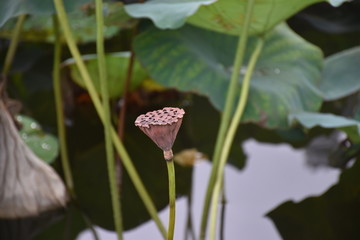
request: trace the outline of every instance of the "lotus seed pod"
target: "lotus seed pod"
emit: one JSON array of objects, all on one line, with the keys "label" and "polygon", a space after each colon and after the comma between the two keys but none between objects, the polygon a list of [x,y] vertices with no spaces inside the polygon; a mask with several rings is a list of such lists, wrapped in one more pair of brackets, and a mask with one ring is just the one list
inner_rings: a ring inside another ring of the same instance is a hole
[{"label": "lotus seed pod", "polygon": [[68,199],[66,189],[62,181],[56,172],[51,167],[36,156],[23,141],[19,135],[12,118],[2,98],[0,96],[0,218],[20,218],[34,216],[38,215],[43,212],[65,206]]},{"label": "lotus seed pod", "polygon": [[182,119],[185,112],[184,110],[179,108],[166,107],[162,109],[150,112],[141,115],[136,118],[135,125],[137,126],[149,137],[155,142],[157,146],[163,150],[165,159],[170,160],[173,158],[172,147],[177,135],[179,129],[182,123]]}]

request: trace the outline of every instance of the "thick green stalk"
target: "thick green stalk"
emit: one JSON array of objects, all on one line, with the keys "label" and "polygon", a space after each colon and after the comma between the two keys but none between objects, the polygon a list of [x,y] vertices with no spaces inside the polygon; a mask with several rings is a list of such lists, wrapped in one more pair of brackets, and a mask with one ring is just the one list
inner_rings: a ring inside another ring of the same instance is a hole
[{"label": "thick green stalk", "polygon": [[[66,40],[71,53],[76,63],[79,70],[81,76],[85,84],[99,117],[104,125],[104,113],[99,97],[91,80],[89,73],[86,68],[83,60],[77,47],[72,34],[70,28],[67,17],[62,0],[54,0],[54,4],[58,15],[59,21],[62,27],[64,36]],[[127,171],[133,183],[150,215],[153,219],[157,225],[164,238],[166,238],[167,234],[165,228],[162,223],[157,214],[157,211],[136,170],[128,154],[113,127],[111,129],[111,134],[112,140],[116,150],[120,156]]]},{"label": "thick green stalk", "polygon": [[170,207],[169,216],[168,235],[167,240],[173,240],[175,223],[175,215],[176,205],[175,207],[176,201],[176,191],[175,176],[174,161],[172,160],[168,160],[170,161],[166,161],[167,165],[168,172],[169,190],[169,209]]},{"label": "thick green stalk", "polygon": [[97,48],[98,65],[100,81],[100,85],[101,91],[104,115],[104,131],[105,139],[106,155],[110,188],[113,211],[113,215],[115,228],[119,240],[123,239],[122,231],[123,232],[121,212],[121,205],[119,193],[118,188],[116,183],[115,162],[115,157],[112,143],[111,132],[111,125],[108,87],[107,82],[107,78],[105,54],[104,46],[103,27],[103,7],[102,0],[95,0],[96,4],[96,14],[97,36],[96,44]]},{"label": "thick green stalk", "polygon": [[71,196],[74,197],[75,193],[74,192],[74,187],[72,175],[69,162],[67,149],[66,138],[66,133],[64,119],[63,106],[61,90],[60,75],[61,50],[61,45],[60,32],[58,20],[55,15],[53,18],[53,22],[55,38],[54,60],[53,67],[53,83],[54,89],[55,105],[57,120],[57,125],[58,133],[60,144],[60,148],[61,162],[64,173],[65,181],[66,185]]},{"label": "thick green stalk", "polygon": [[253,8],[255,0],[248,0],[246,4],[245,11],[245,16],[244,23],[239,37],[234,63],[234,65],[228,89],[225,105],[217,138],[213,157],[211,174],[209,179],[205,197],[203,207],[202,217],[201,221],[200,238],[201,240],[205,240],[210,203],[211,203],[211,197],[217,177],[217,171],[219,163],[221,150],[225,140],[225,135],[228,129],[229,123],[232,115],[234,102],[236,94],[237,84],[245,52],[246,45],[248,36],[248,30],[250,25]]},{"label": "thick green stalk", "polygon": [[218,210],[218,204],[219,198],[221,191],[222,182],[224,175],[224,169],[230,150],[235,135],[247,102],[250,84],[251,77],[255,67],[258,58],[261,52],[264,42],[264,38],[260,38],[257,42],[256,47],[251,57],[242,85],[239,101],[233,118],[229,127],[221,154],[220,158],[220,162],[217,171],[217,178],[214,190],[212,194],[212,208],[211,215],[210,219],[212,228],[211,229],[210,240],[215,240],[216,223]]},{"label": "thick green stalk", "polygon": [[7,52],[4,64],[2,73],[5,77],[9,72],[11,67],[16,51],[19,39],[19,38],[23,24],[24,21],[26,16],[25,14],[21,15],[20,15],[17,20],[14,31],[13,30],[9,48]]}]

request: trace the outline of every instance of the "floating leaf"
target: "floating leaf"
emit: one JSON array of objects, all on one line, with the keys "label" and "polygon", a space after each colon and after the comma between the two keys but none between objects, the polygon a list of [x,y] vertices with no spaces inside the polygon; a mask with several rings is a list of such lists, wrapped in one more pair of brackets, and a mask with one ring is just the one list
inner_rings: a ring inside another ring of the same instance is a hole
[{"label": "floating leaf", "polygon": [[[109,98],[115,98],[121,96],[123,92],[124,83],[125,83],[130,56],[130,52],[120,52],[116,53],[108,54],[105,56],[107,71],[107,75],[109,94]],[[91,55],[84,55],[83,58],[94,83],[95,87],[100,95],[100,81],[98,77],[99,76],[97,58],[96,53]],[[133,71],[130,89],[131,90],[135,89],[146,77],[146,74],[140,65],[137,61],[135,61]],[[69,58],[63,65],[70,67],[70,73],[72,78],[76,83],[85,88],[85,85],[79,72],[74,60]]]},{"label": "floating leaf", "polygon": [[21,115],[17,115],[16,119],[22,126],[20,131],[20,135],[23,140],[32,151],[41,159],[48,163],[52,163],[58,155],[59,151],[59,147],[57,139],[53,135],[44,133],[40,125],[33,119],[29,117]]},{"label": "floating leaf", "polygon": [[297,122],[301,124],[307,128],[312,128],[318,126],[325,128],[335,128],[343,131],[347,134],[349,138],[357,142],[360,142],[360,122],[355,120],[332,114],[326,113],[301,112],[298,113],[289,114],[289,122],[292,123]]},{"label": "floating leaf", "polygon": [[[159,30],[154,27],[147,29],[136,38],[134,46],[136,54],[151,77],[164,86],[176,88],[182,91],[193,91],[208,97],[218,110],[222,110],[226,96],[228,84],[230,78],[237,40],[236,37],[204,30],[191,26],[187,26],[177,30]],[[318,48],[308,43],[294,33],[283,24],[267,36],[266,43],[256,66],[251,83],[248,103],[242,121],[252,121],[267,127],[286,127],[288,113],[296,111],[318,111],[322,101],[321,94],[316,87],[320,80],[320,71],[322,63],[322,53]],[[250,38],[246,55],[248,59],[254,47],[255,38]],[[242,66],[241,76],[246,70],[246,66]]]},{"label": "floating leaf", "polygon": [[[243,25],[245,14],[245,7],[247,0],[220,0],[215,3],[207,6],[202,6],[193,16],[188,19],[188,22],[196,26],[219,32],[238,35],[240,32]],[[254,1],[253,15],[251,19],[249,32],[252,34],[256,34],[263,33],[280,23],[307,6],[317,2],[321,2],[323,0],[293,0],[291,1],[275,0],[269,1]]]},{"label": "floating leaf", "polygon": [[37,134],[42,133],[42,130],[40,124],[39,124],[33,119],[29,117],[21,115],[17,115],[16,118],[16,119],[21,125],[21,133],[28,134],[26,135],[33,134]]},{"label": "floating leaf", "polygon": [[186,18],[194,14],[201,5],[209,5],[217,0],[150,0],[142,3],[129,4],[125,6],[125,9],[130,16],[137,18],[150,18],[154,23],[158,27],[162,29],[173,29],[181,27],[186,22]]},{"label": "floating leaf", "polygon": [[[91,42],[96,40],[96,19],[94,5],[89,4],[81,8],[80,8],[75,11],[68,14],[68,18],[74,37],[77,42],[84,43]],[[23,25],[21,35],[21,39],[27,41],[33,41],[54,42],[55,39],[53,27],[53,19],[51,15],[34,15],[26,18]],[[116,2],[111,3],[104,3],[104,38],[110,38],[117,34],[122,29],[132,27],[135,22],[125,11],[122,3]],[[16,23],[16,19],[11,19],[0,29],[0,37],[10,38]],[[66,41],[63,38],[62,41]]]},{"label": "floating leaf", "polygon": [[[53,1],[33,0],[29,1],[19,0],[0,0],[0,27],[10,18],[18,16],[22,14],[29,14],[36,15],[51,14],[55,12]],[[64,0],[64,4],[67,10],[67,11],[71,11],[80,5],[84,3],[88,2],[88,0]]]},{"label": "floating leaf", "polygon": [[360,47],[357,47],[340,52],[329,57],[325,61],[325,65],[323,71],[323,77],[321,83],[320,88],[323,93],[325,100],[335,100],[352,94],[360,90]]},{"label": "floating leaf", "polygon": [[36,135],[28,136],[24,138],[24,141],[38,157],[48,163],[52,163],[56,158],[58,155],[59,151],[59,147],[57,139],[53,136],[48,134],[46,135]]}]

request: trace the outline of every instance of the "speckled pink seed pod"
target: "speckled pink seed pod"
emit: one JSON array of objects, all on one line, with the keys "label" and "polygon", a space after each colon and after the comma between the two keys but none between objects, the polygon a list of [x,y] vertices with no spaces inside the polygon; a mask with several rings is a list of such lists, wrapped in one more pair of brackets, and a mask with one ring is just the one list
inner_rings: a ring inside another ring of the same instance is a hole
[{"label": "speckled pink seed pod", "polygon": [[177,135],[179,129],[181,125],[183,116],[186,112],[184,110],[179,108],[166,107],[162,109],[150,112],[138,116],[135,122],[135,126],[137,126],[148,136],[156,143],[158,147],[164,151],[164,156],[165,160],[170,160],[173,158],[172,147]]}]

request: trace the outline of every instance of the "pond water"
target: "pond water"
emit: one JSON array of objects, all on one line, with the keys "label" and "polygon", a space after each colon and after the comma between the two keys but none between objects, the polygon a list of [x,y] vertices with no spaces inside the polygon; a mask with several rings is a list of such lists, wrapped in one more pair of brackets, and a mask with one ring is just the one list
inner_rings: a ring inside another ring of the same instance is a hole
[{"label": "pond water", "polygon": [[[338,181],[340,170],[327,168],[311,168],[305,164],[304,155],[304,150],[296,150],[285,144],[264,144],[249,139],[243,146],[248,157],[246,167],[241,172],[229,165],[225,168],[226,195],[227,199],[225,223],[225,239],[258,239],[277,240],[281,238],[271,220],[263,215],[283,202],[288,200],[299,201],[307,197],[321,194]],[[206,161],[201,161],[194,166],[192,214],[196,236],[198,236],[203,200],[208,178],[211,170],[211,164]],[[149,221],[140,226],[124,233],[124,240],[155,239],[162,239],[154,223]],[[180,198],[177,202],[177,211],[175,233],[175,239],[184,239],[187,214],[187,198]],[[97,228],[101,240],[116,240],[116,235],[112,232]],[[87,229],[79,235],[77,240],[90,240],[94,238]],[[168,210],[166,207],[160,214],[160,218],[167,224]]]}]

